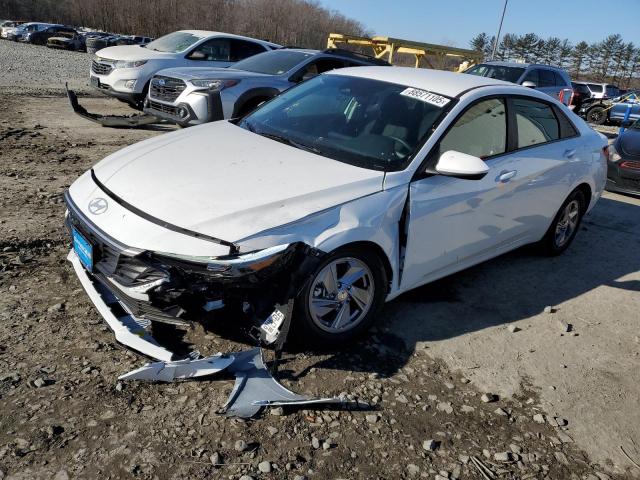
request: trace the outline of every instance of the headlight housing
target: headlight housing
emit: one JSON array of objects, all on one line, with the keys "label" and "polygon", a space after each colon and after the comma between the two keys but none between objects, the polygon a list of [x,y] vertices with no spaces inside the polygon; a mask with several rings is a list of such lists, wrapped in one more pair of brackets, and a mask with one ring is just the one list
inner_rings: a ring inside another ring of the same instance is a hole
[{"label": "headlight housing", "polygon": [[257,251],[242,254],[232,255],[221,257],[191,256],[162,252],[155,253],[160,260],[167,259],[169,263],[180,262],[193,265],[200,268],[213,276],[230,277],[241,276],[258,272],[272,265],[281,259],[291,244],[283,244]]},{"label": "headlight housing", "polygon": [[130,68],[138,68],[146,64],[148,60],[129,61],[125,61],[119,60],[114,63],[115,68],[121,68],[119,69]]},{"label": "headlight housing", "polygon": [[233,79],[221,80],[223,79],[193,79],[189,81],[194,86],[202,88],[207,88],[211,90],[221,90],[235,85],[239,83],[239,80]]},{"label": "headlight housing", "polygon": [[614,144],[610,144],[608,149],[609,153],[609,160],[613,162],[617,162],[621,160],[622,158],[615,148]]}]

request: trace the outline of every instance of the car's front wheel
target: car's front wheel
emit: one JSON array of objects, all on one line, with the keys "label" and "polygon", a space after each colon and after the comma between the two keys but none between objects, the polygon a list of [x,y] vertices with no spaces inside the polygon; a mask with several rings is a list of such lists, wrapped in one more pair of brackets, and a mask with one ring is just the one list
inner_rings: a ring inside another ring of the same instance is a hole
[{"label": "car's front wheel", "polygon": [[601,125],[604,124],[607,118],[607,113],[604,107],[599,106],[595,106],[588,110],[586,117],[586,120],[590,123],[597,125]]},{"label": "car's front wheel", "polygon": [[335,348],[347,344],[366,331],[372,324],[378,311],[384,302],[388,285],[387,275],[381,259],[373,250],[351,247],[345,247],[334,252],[326,257],[316,269],[297,298],[295,317],[294,335],[296,342],[323,348]]},{"label": "car's front wheel", "polygon": [[556,215],[545,236],[540,243],[544,253],[552,256],[559,255],[567,249],[575,237],[586,209],[586,200],[584,194],[579,190],[574,190],[565,201]]}]

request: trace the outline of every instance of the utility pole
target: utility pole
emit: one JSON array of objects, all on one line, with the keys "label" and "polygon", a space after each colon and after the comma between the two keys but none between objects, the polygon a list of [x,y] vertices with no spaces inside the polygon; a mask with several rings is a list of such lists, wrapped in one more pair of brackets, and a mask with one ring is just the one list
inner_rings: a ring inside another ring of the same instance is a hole
[{"label": "utility pole", "polygon": [[508,0],[505,0],[502,14],[497,35],[494,42],[491,56],[490,60],[493,61],[496,52],[500,37],[502,27],[505,14],[508,2]]}]

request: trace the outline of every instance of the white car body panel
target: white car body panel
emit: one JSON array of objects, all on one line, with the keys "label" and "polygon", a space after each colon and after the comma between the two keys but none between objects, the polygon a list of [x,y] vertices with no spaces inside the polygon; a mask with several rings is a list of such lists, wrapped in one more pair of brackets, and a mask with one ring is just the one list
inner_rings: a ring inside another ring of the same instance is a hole
[{"label": "white car body panel", "polygon": [[383,172],[365,169],[338,162],[261,137],[228,122],[215,122],[190,129],[184,134],[158,137],[131,151],[123,150],[99,163],[94,169],[96,176],[108,189],[134,206],[150,215],[176,225],[229,241],[234,241],[260,231],[297,220],[305,216],[382,190]]},{"label": "white car body panel", "polygon": [[[564,199],[579,185],[588,184],[592,193],[589,208],[600,198],[606,179],[606,164],[602,150],[606,141],[560,103],[541,92],[482,77],[395,67],[359,67],[332,71],[329,75],[348,75],[396,83],[460,98],[405,170],[386,173],[354,167],[270,140],[222,121],[160,136],[127,148],[106,158],[95,167],[96,176],[109,190],[150,215],[185,228],[237,243],[244,252],[300,241],[327,252],[354,242],[374,243],[385,255],[392,274],[387,301],[410,289],[542,238]],[[482,180],[466,180],[437,175],[415,181],[414,175],[433,146],[460,112],[477,98],[503,94],[522,95],[555,103],[570,117],[581,136],[519,150],[487,161],[490,171]],[[96,225],[124,244],[143,249],[192,255],[223,255],[229,252],[226,247],[166,230],[139,217],[117,204],[101,216],[87,213],[88,202],[96,196],[104,196],[86,173],[71,186],[70,195]],[[407,245],[401,252],[399,226],[405,206],[409,209]],[[518,172],[507,181],[499,181],[504,170]]]}]

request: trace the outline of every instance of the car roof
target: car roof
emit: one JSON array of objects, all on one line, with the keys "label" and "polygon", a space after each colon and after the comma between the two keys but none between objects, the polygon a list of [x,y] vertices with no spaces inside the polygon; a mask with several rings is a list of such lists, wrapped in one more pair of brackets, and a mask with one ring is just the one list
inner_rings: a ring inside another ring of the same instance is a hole
[{"label": "car roof", "polygon": [[275,47],[280,47],[280,45],[267,41],[250,37],[243,36],[224,32],[211,31],[201,30],[181,30],[178,32],[184,33],[188,33],[202,38],[216,36],[221,36],[256,42],[263,44],[268,45]]},{"label": "car roof", "polygon": [[408,67],[362,66],[332,70],[326,74],[344,75],[365,78],[414,87],[451,97],[455,97],[470,89],[486,86],[502,86],[517,87],[512,83],[480,76],[446,71]]},{"label": "car roof", "polygon": [[482,64],[510,67],[518,67],[522,68],[535,67],[539,67],[551,69],[555,70],[564,71],[562,68],[555,66],[547,64],[529,63],[524,63],[509,61],[489,61],[487,62],[483,62]]}]

